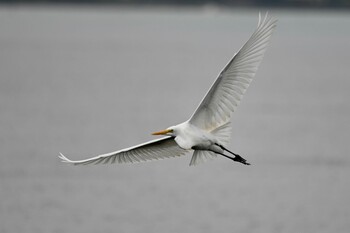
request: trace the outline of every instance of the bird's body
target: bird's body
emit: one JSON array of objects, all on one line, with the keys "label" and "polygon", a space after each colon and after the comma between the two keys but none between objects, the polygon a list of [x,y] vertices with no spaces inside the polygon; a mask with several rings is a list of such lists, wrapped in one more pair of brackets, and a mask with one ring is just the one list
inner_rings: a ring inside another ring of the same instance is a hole
[{"label": "bird's body", "polygon": [[[249,165],[242,157],[226,149],[231,133],[231,118],[232,114],[236,109],[256,72],[266,50],[269,40],[276,25],[276,20],[270,18],[266,15],[262,21],[259,14],[259,22],[257,28],[250,38],[228,63],[219,75],[189,120],[161,131],[152,134],[155,135],[166,135],[166,137],[147,142],[136,146],[82,160],[73,161],[69,159],[62,154],[59,155],[63,162],[71,163],[76,165],[83,164],[113,163],[116,162],[121,163],[136,162],[180,156],[191,150],[194,150],[190,165],[195,165],[209,158],[216,157],[218,154],[244,164]],[[226,151],[235,157],[225,155]]]},{"label": "bird's body", "polygon": [[195,148],[200,149],[206,150],[214,144],[218,142],[216,138],[212,133],[197,127],[187,121],[185,122],[175,126],[169,128],[173,129],[173,134],[174,139],[179,146],[184,149],[187,150],[193,149],[193,147],[197,147]]}]

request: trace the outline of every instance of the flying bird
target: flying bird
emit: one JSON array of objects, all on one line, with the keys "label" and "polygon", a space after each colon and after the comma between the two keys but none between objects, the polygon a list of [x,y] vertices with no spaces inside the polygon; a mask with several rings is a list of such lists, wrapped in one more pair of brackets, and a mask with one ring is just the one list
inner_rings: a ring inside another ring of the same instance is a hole
[{"label": "flying bird", "polygon": [[268,46],[271,37],[276,26],[277,20],[267,15],[267,12],[263,19],[259,13],[258,26],[249,39],[237,53],[232,58],[220,73],[195,111],[187,121],[160,131],[153,133],[153,135],[166,135],[164,137],[128,148],[82,160],[70,160],[61,153],[59,158],[64,162],[76,165],[81,165],[107,163],[131,163],[181,156],[192,150],[193,154],[189,165],[196,165],[207,160],[221,155],[232,160],[247,165],[251,165],[242,157],[226,148],[230,140],[231,128],[231,118],[253,78]]}]

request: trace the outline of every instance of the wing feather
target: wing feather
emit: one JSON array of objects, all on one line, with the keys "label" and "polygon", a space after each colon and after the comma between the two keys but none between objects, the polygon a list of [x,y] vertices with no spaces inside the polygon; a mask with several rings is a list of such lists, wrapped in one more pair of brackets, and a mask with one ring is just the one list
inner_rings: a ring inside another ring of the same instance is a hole
[{"label": "wing feather", "polygon": [[165,137],[159,139],[153,140],[136,146],[113,152],[96,156],[88,159],[82,160],[78,160],[74,161],[69,159],[60,153],[59,157],[63,162],[70,163],[76,165],[101,164],[114,163],[116,162],[121,163],[130,163],[141,162],[151,160],[155,160],[174,157],[180,156],[185,154],[187,151],[178,146],[173,137]]},{"label": "wing feather", "polygon": [[189,122],[203,129],[210,131],[230,121],[232,113],[236,110],[243,96],[250,84],[262,59],[274,30],[277,21],[266,14],[262,20],[259,13],[259,19],[258,26],[250,38],[233,58],[229,62],[221,72],[194,113],[190,118]]}]

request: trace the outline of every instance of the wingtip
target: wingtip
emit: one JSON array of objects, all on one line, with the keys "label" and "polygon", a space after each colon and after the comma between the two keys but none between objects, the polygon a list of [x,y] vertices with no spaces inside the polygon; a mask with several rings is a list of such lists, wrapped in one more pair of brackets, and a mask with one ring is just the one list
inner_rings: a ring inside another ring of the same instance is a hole
[{"label": "wingtip", "polygon": [[263,23],[264,25],[264,21],[265,23],[267,19],[271,17],[269,17],[269,13],[268,11],[264,14],[266,15],[262,17],[262,15],[260,11],[259,10],[258,21],[258,27],[260,27]]},{"label": "wingtip", "polygon": [[261,12],[259,10],[258,21],[258,28],[265,26],[263,25],[268,25],[274,28],[277,26],[277,22],[278,20],[274,17],[270,15],[272,14],[269,14],[269,11],[266,11],[265,16],[262,16]]},{"label": "wingtip", "polygon": [[60,152],[58,153],[61,154],[57,157],[59,157],[60,160],[61,158],[61,162],[66,163],[75,163],[69,159]]}]

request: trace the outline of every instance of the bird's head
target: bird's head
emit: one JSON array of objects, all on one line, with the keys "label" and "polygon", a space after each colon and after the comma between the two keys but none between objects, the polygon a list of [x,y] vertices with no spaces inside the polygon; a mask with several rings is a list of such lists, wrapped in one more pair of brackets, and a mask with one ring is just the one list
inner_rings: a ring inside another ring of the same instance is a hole
[{"label": "bird's head", "polygon": [[164,130],[158,131],[151,134],[154,135],[164,135],[171,136],[175,137],[176,136],[175,133],[175,129],[174,127],[170,127]]}]

